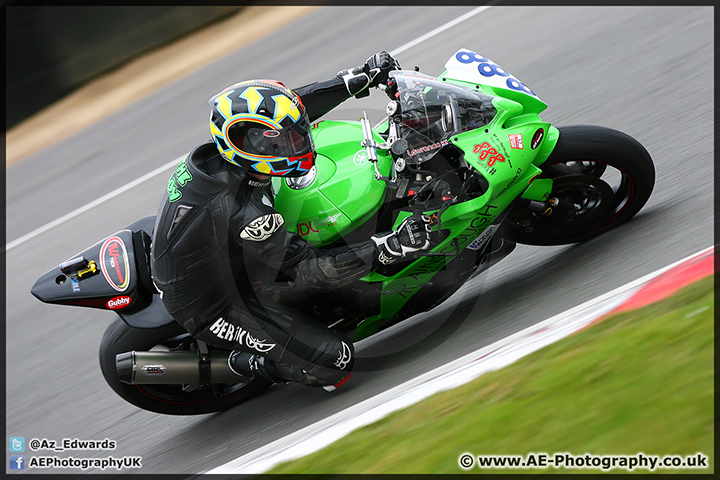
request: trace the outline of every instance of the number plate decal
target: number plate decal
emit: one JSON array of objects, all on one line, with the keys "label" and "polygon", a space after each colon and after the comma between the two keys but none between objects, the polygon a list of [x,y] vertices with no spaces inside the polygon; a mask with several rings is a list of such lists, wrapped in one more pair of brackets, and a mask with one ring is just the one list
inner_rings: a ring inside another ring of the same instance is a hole
[{"label": "number plate decal", "polygon": [[451,57],[445,65],[448,78],[518,91],[537,98],[534,92],[503,68],[489,59],[467,49],[460,49],[456,54]]}]

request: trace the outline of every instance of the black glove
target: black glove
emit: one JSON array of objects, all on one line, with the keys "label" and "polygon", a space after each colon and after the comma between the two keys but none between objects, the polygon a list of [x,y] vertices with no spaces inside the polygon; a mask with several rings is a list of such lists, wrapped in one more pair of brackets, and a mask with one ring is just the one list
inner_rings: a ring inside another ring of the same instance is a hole
[{"label": "black glove", "polygon": [[388,265],[407,257],[415,255],[430,248],[430,218],[425,215],[414,215],[414,216],[406,218],[396,230],[388,233],[373,235],[370,239],[375,243],[378,253],[378,261],[383,264]]},{"label": "black glove", "polygon": [[353,68],[340,71],[337,75],[342,78],[350,95],[360,98],[369,95],[369,87],[375,87],[387,81],[388,73],[392,70],[398,70],[401,68],[399,63],[389,54],[384,50],[369,57],[364,65]]},{"label": "black glove", "polygon": [[385,51],[381,51],[367,59],[364,68],[370,78],[370,87],[375,87],[381,83],[385,83],[388,78],[388,73],[393,70],[400,70],[401,68],[399,63],[390,54]]}]

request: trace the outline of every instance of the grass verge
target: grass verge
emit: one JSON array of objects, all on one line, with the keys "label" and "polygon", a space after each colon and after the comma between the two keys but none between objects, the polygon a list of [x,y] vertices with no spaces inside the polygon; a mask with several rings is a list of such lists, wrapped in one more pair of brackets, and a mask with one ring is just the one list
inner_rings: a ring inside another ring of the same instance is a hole
[{"label": "grass verge", "polygon": [[[538,351],[501,370],[489,373],[459,388],[438,394],[354,432],[324,449],[306,457],[280,465],[267,473],[553,473],[600,473],[601,469],[551,468],[460,469],[458,459],[463,452],[475,455],[523,455],[544,452],[550,455],[561,452],[579,456],[588,453],[595,455],[693,455],[700,452],[709,457],[707,469],[661,468],[654,473],[714,473],[714,323],[713,275],[664,300],[637,310],[616,315]],[[648,473],[648,469],[636,468],[632,473]],[[612,473],[625,473],[624,469],[611,469]]]}]

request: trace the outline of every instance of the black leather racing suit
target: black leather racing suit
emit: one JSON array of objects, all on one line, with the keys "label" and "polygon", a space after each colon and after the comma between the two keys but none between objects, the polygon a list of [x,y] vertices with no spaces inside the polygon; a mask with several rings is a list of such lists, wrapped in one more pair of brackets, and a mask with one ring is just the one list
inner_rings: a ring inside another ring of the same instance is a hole
[{"label": "black leather racing suit", "polygon": [[[283,306],[258,297],[254,288],[261,282],[275,279],[279,271],[290,276],[299,288],[317,291],[331,290],[361,277],[370,272],[376,257],[376,247],[372,241],[332,250],[314,248],[298,235],[287,230],[282,217],[274,208],[270,181],[258,181],[247,176],[245,171],[223,159],[212,141],[193,150],[171,177],[156,220],[151,259],[153,278],[168,312],[195,337],[218,347],[260,354],[274,362],[286,381],[296,381],[309,385],[333,385],[346,376],[354,363],[354,349],[351,341],[332,329]],[[346,87],[338,76],[330,80],[293,90],[301,97],[311,123],[349,97]]]}]

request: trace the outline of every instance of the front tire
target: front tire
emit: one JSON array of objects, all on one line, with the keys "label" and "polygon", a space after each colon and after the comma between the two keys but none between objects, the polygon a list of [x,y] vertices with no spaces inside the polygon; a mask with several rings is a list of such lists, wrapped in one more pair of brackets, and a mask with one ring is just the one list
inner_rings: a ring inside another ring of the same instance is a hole
[{"label": "front tire", "polygon": [[552,154],[540,167],[544,171],[538,178],[553,178],[553,188],[548,204],[541,209],[528,209],[529,202],[521,200],[510,212],[504,224],[504,236],[510,240],[519,243],[533,245],[562,245],[584,241],[606,232],[633,217],[644,206],[653,190],[655,179],[655,169],[649,153],[639,142],[624,133],[608,128],[596,126],[569,126],[559,128],[559,140]]},{"label": "front tire", "polygon": [[244,384],[218,384],[207,386],[191,392],[182,391],[182,385],[131,385],[121,382],[118,378],[115,359],[117,354],[132,351],[147,351],[153,349],[185,349],[195,341],[177,322],[150,329],[141,329],[130,327],[118,317],[107,327],[101,342],[99,354],[102,373],[109,386],[121,397],[130,403],[140,408],[157,413],[176,415],[194,415],[211,413],[226,410],[251,398],[268,389],[272,383],[262,379],[254,379]]}]

